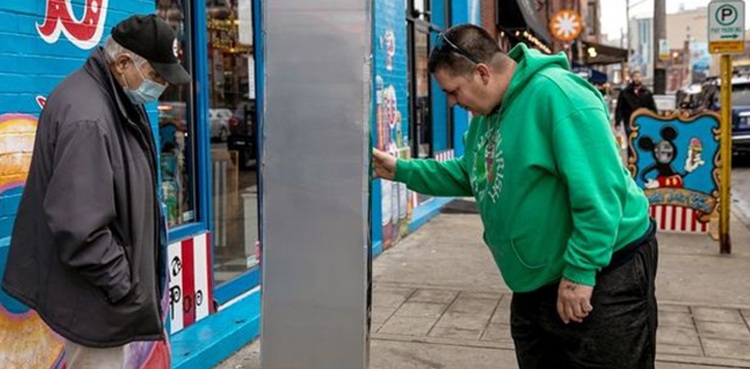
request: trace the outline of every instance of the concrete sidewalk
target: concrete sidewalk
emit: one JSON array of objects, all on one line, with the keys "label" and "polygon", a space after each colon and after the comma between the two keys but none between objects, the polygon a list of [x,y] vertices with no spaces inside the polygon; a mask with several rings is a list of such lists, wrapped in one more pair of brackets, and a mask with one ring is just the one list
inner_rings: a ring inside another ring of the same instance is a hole
[{"label": "concrete sidewalk", "polygon": [[[481,242],[481,225],[478,216],[466,214],[442,214],[375,260],[373,268],[374,288],[370,369],[424,369],[447,368],[464,369],[517,368],[508,326],[510,293],[504,285],[488,250]],[[735,215],[732,226],[733,254],[729,256],[718,255],[718,244],[703,236],[659,234],[660,254],[657,288],[660,318],[657,365],[658,369],[750,368],[750,231]],[[258,368],[258,342],[246,347],[217,368],[223,369]]]}]

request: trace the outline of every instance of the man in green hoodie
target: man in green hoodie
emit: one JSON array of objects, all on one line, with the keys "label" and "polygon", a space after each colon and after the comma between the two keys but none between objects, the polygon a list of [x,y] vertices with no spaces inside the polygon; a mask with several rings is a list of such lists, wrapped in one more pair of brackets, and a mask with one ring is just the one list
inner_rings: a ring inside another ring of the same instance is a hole
[{"label": "man in green hoodie", "polygon": [[649,217],[647,199],[621,163],[605,103],[597,89],[570,71],[565,55],[545,56],[520,44],[504,55],[488,32],[474,25],[459,25],[439,35],[429,61],[429,70],[447,95],[450,105],[459,105],[475,116],[464,138],[466,151],[462,157],[444,162],[432,160],[400,160],[374,149],[373,161],[377,177],[406,183],[411,190],[436,196],[475,196],[484,228],[484,238],[508,286],[514,292],[511,307],[511,329],[520,368],[654,368],[657,310],[654,286],[658,253],[654,227]]}]

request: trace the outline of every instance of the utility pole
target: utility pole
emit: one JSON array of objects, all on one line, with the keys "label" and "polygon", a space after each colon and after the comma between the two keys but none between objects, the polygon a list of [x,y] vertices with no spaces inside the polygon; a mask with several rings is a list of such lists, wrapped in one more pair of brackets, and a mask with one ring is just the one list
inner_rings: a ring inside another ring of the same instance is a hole
[{"label": "utility pole", "polygon": [[627,60],[625,64],[625,68],[623,68],[623,81],[625,81],[628,76],[630,72],[631,52],[631,39],[630,12],[630,0],[626,0],[626,16],[627,38]]},{"label": "utility pole", "polygon": [[665,94],[666,86],[666,71],[665,64],[660,57],[660,41],[666,39],[666,11],[665,0],[654,0],[653,35],[653,58],[654,62],[653,85],[654,94],[661,95]]},{"label": "utility pole", "polygon": [[[627,72],[627,66],[628,60],[623,61],[625,62],[621,62],[621,64],[619,72],[619,80],[622,84],[625,80],[625,76]],[[619,45],[621,49],[625,47],[625,30],[622,26],[620,29],[620,45]]]},{"label": "utility pole", "polygon": [[684,65],[684,72],[685,80],[687,81],[686,85],[692,85],[691,58],[692,58],[690,45],[691,41],[691,29],[690,25],[686,25],[686,38],[684,46],[684,57],[683,61]]}]

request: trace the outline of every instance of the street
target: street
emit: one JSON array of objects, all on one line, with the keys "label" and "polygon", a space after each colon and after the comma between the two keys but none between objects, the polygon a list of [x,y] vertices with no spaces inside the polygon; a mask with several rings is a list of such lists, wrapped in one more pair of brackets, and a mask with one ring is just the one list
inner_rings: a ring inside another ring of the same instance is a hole
[{"label": "street", "polygon": [[745,225],[750,227],[750,160],[744,157],[744,160],[738,160],[733,164],[732,179],[732,187],[733,211],[740,216]]}]

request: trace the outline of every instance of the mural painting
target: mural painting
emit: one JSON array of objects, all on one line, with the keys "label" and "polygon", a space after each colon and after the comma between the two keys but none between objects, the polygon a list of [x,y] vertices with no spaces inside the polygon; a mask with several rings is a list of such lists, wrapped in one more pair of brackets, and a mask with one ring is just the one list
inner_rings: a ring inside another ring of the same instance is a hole
[{"label": "mural painting", "polygon": [[[404,110],[406,99],[405,90],[401,84],[406,82],[406,59],[401,31],[387,23],[382,29],[376,24],[377,40],[376,45],[377,49],[375,85],[375,98],[377,142],[375,144],[377,148],[402,159],[408,159],[411,154],[411,149],[408,144],[408,127]],[[405,185],[389,181],[380,181],[381,190],[382,228],[382,241],[384,251],[408,233],[408,227],[413,208],[412,196]]]},{"label": "mural painting", "polygon": [[[397,94],[393,84],[384,88],[382,77],[376,76],[376,94],[377,106],[376,117],[378,133],[377,148],[402,159],[408,159],[411,152],[410,148],[404,144],[404,139],[402,131],[402,115],[398,108]],[[405,236],[408,231],[408,223],[411,216],[412,208],[409,200],[408,191],[405,184],[388,181],[381,181],[382,205],[383,246],[386,250],[401,237]]]},{"label": "mural painting", "polygon": [[[56,334],[50,330],[37,314],[0,290],[0,361],[4,368],[62,368],[62,342]],[[37,117],[24,114],[2,114],[0,118],[0,176],[0,206],[3,210],[17,206],[28,174],[37,123]],[[4,274],[7,247],[0,247],[0,275]],[[3,236],[8,237],[9,228]]]},{"label": "mural painting", "polygon": [[708,112],[692,116],[683,115],[680,111],[668,117],[662,117],[642,109],[635,112],[630,123],[630,127],[628,168],[639,186],[643,188],[651,204],[651,214],[656,219],[659,230],[692,233],[707,233],[710,216],[717,210],[719,191],[719,116]]}]

